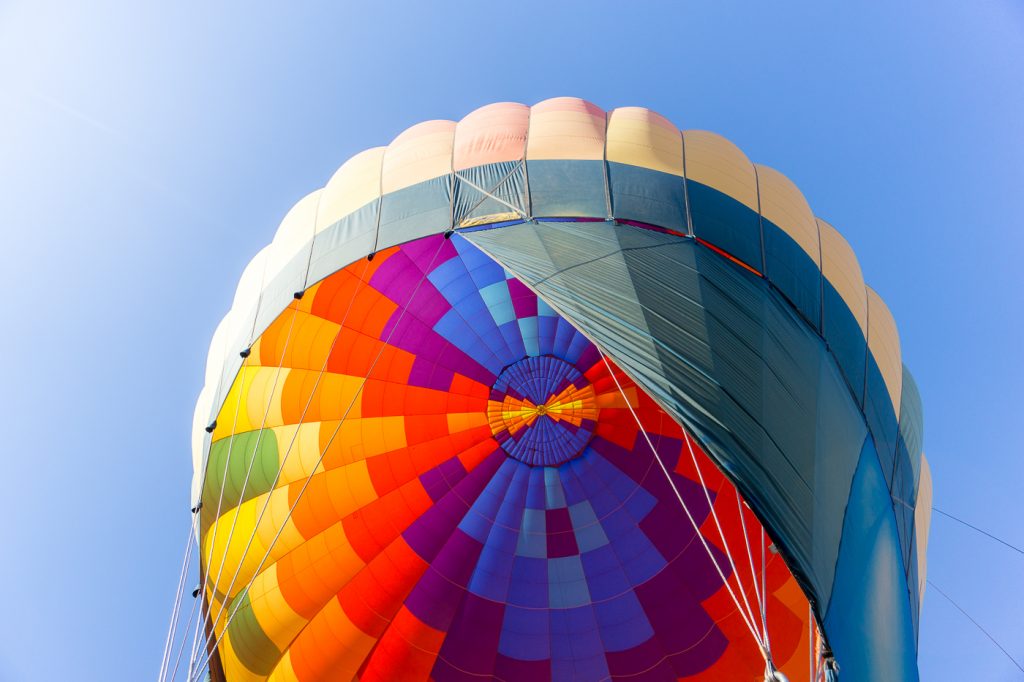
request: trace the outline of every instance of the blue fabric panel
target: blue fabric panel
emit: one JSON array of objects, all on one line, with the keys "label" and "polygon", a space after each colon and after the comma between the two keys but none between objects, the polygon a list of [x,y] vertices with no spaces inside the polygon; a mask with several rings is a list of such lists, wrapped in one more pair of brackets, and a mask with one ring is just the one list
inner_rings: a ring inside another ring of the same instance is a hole
[{"label": "blue fabric panel", "polygon": [[765,273],[770,281],[775,285],[814,329],[820,330],[822,302],[821,298],[822,276],[817,264],[807,254],[787,233],[767,219],[762,219],[765,245]]},{"label": "blue fabric panel", "polygon": [[911,553],[912,560],[907,573],[908,589],[910,594],[911,610],[911,614],[913,621],[915,641],[919,642],[920,609],[921,603],[921,595],[918,590],[919,582],[919,567],[917,563],[917,539],[916,531],[912,532]]},{"label": "blue fabric panel", "polygon": [[[525,176],[523,164],[519,162],[503,162],[474,167],[458,171],[454,184],[454,213],[456,226],[462,221],[471,218],[510,212],[514,210],[500,201],[506,202],[520,211],[524,216],[527,212]],[[486,191],[486,195],[474,187],[468,182]],[[501,200],[497,201],[488,194]]]},{"label": "blue fabric panel", "polygon": [[377,246],[378,251],[422,237],[444,231],[451,226],[449,187],[450,179],[448,175],[443,175],[385,195],[382,200],[380,224]]},{"label": "blue fabric panel", "polygon": [[687,188],[693,231],[694,235],[712,244],[761,272],[765,271],[762,255],[762,245],[760,219],[757,213],[738,201],[710,187],[694,181],[687,181]]},{"label": "blue fabric panel", "polygon": [[567,160],[537,160],[526,162],[533,216],[548,217],[590,217],[607,218],[603,161]]},{"label": "blue fabric panel", "polygon": [[830,606],[824,622],[829,642],[840,664],[840,680],[903,682],[919,680],[916,665],[916,643],[905,578],[901,568],[902,561],[895,554],[898,544],[888,491],[871,439],[866,439],[850,494],[850,500],[843,529],[843,539]]},{"label": "blue fabric panel", "polygon": [[867,343],[859,324],[845,302],[827,279],[823,279],[824,292],[823,325],[823,335],[841,370],[859,406],[864,407],[865,362],[867,351]]},{"label": "blue fabric panel", "polygon": [[683,178],[661,172],[622,163],[608,162],[608,169],[613,218],[637,221],[681,232],[688,232]]},{"label": "blue fabric panel", "polygon": [[867,360],[867,374],[865,404],[865,415],[869,428],[873,434],[883,473],[887,483],[892,487],[893,477],[895,468],[898,424],[889,393],[880,370],[873,356],[869,352]]},{"label": "blue fabric panel", "polygon": [[913,485],[913,476],[905,443],[900,435],[897,440],[897,445],[895,459],[895,468],[891,488],[891,493],[899,538],[903,554],[904,566],[909,578],[909,572],[911,564],[916,562],[916,557],[912,554],[915,508],[915,491]]}]

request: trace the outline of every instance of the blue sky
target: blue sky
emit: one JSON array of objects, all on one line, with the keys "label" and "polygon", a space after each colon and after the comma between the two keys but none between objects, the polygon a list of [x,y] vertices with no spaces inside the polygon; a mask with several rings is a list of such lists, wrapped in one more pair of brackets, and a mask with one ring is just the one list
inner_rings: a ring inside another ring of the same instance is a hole
[{"label": "blue sky", "polygon": [[[486,102],[578,95],[605,107],[647,105],[685,128],[711,129],[733,139],[753,160],[781,169],[800,186],[818,215],[835,224],[855,246],[868,282],[884,296],[899,322],[905,360],[918,380],[925,401],[925,447],[934,471],[936,505],[1024,545],[1021,519],[1024,304],[1018,273],[1024,254],[1020,207],[1024,177],[1024,5],[1010,0],[835,3],[680,2],[330,3],[273,9],[244,3],[61,3],[9,0],[0,5],[0,316],[0,353],[7,358],[2,390],[6,522],[0,528],[0,584],[6,589],[0,633],[0,680],[137,680],[156,676],[188,518],[189,431],[209,339],[247,260],[268,241],[288,208],[362,148],[386,143],[409,124],[432,118],[458,118]],[[989,629],[1019,659],[1024,659],[1024,558],[942,517],[933,518],[929,576]],[[925,594],[920,653],[923,680],[1019,680],[1018,671],[940,595]]]}]

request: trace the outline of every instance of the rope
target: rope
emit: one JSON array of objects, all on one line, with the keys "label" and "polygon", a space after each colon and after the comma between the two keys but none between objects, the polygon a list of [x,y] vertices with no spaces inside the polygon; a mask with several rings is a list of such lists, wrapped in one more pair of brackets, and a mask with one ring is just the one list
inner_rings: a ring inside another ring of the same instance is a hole
[{"label": "rope", "polygon": [[[216,576],[211,586],[211,590],[215,596],[220,582],[227,559],[233,536],[245,497],[245,493],[262,439],[282,371],[284,361],[292,336],[298,311],[298,301],[293,301],[290,306],[292,313],[284,345],[281,349],[280,356],[273,383],[267,399],[267,403],[264,413],[239,494],[239,498],[234,510],[234,514]],[[213,599],[209,603],[209,611],[203,619],[203,623],[216,621],[210,619],[213,608]],[[224,593],[225,597],[225,603],[233,582]],[[244,554],[235,573],[236,577],[244,558]],[[212,519],[215,524],[219,522],[219,516]],[[223,605],[217,616],[218,619],[223,610]],[[222,483],[222,490],[226,483],[226,478]],[[239,394],[239,403],[243,399]]]},{"label": "rope", "polygon": [[192,535],[195,527],[195,519],[193,514],[193,521],[189,528],[179,579],[172,608],[171,617],[158,676],[158,682],[162,682],[165,678],[176,630],[180,615],[181,603],[184,592],[184,587],[193,547]]},{"label": "rope", "polygon": [[[325,357],[306,403],[303,408],[288,446],[278,467],[278,471],[270,487],[270,491],[275,490],[280,479],[298,436],[299,430],[304,420],[329,361],[344,328],[348,317],[352,309],[356,296],[355,291],[343,316],[337,332]],[[241,570],[242,564],[247,556],[255,536],[255,530],[261,522],[270,503],[270,495],[268,494],[254,524],[254,534],[250,536],[248,540],[225,595],[225,599],[215,619],[219,619],[226,607],[228,597]],[[366,260],[357,282],[364,282],[370,261]]]},{"label": "rope", "polygon": [[598,346],[598,351],[614,382],[645,439],[665,477],[669,483],[679,503],[711,561],[733,601],[740,615],[755,641],[763,657],[767,660],[767,653],[762,642],[753,626],[752,621],[744,611],[729,582],[717,561],[707,541],[701,532],[700,528],[681,495],[669,471],[662,460],[636,412],[630,402],[603,351]]},{"label": "rope", "polygon": [[[213,553],[219,528],[215,521],[220,518],[224,493],[234,441],[238,415],[244,392],[245,380],[245,370],[249,362],[250,354],[246,354],[238,372],[239,382],[239,391],[234,412],[233,419],[219,492],[217,508],[213,518],[213,533],[205,566],[209,566],[212,561]],[[197,641],[194,640],[189,662],[189,677],[191,678],[192,667],[196,654]],[[202,483],[199,493],[201,502],[210,464],[209,455]],[[200,621],[205,623],[205,618],[201,616]],[[197,542],[202,543],[202,538],[197,538]],[[202,571],[202,560],[200,556],[201,563],[200,567]],[[230,395],[230,386],[227,393]],[[205,590],[205,585],[200,587]],[[200,554],[202,553],[200,543]],[[198,636],[194,639],[198,640]]]},{"label": "rope", "polygon": [[[932,510],[965,526],[1023,555],[1024,555],[1024,549],[1008,542],[976,526],[953,515],[938,508],[933,506]],[[909,505],[901,500],[899,501],[909,507]]]},{"label": "rope", "polygon": [[[766,600],[761,592],[758,588],[758,578],[754,565],[753,552],[751,548],[740,495],[738,489],[734,489],[736,498],[737,506],[744,538],[744,543],[746,548],[749,565],[751,572],[751,577],[755,593],[755,598],[759,606],[762,628],[762,638],[766,646],[770,651],[765,612],[766,606]],[[764,575],[764,566],[762,561],[762,579]]]},{"label": "rope", "polygon": [[[442,249],[446,240],[439,239],[438,247],[430,262],[423,272],[410,296],[373,360],[348,406],[323,449],[313,470],[306,478],[294,501],[287,512],[251,580],[239,593],[248,590],[259,573],[309,485],[316,470],[320,465],[352,408],[355,404],[384,351],[411,305]],[[230,613],[221,633],[217,638],[203,662],[195,672],[196,676],[189,675],[191,680],[197,680],[199,675],[205,670],[213,654],[226,634],[232,621],[238,612],[241,602],[237,599],[235,609]]]},{"label": "rope", "polygon": [[[188,641],[188,633],[192,626],[192,622],[200,599],[194,598],[193,603],[187,623],[184,631],[182,640],[177,653],[173,669],[169,677],[163,678],[167,681],[172,682],[176,677],[182,657],[186,642]],[[197,623],[197,632],[199,627]]]},{"label": "rope", "polygon": [[1013,657],[986,629],[944,591],[932,581],[930,579],[926,582],[933,588],[966,617],[972,623],[1014,664],[1017,669],[1024,673],[1024,666]]},{"label": "rope", "polygon": [[[748,612],[751,622],[755,621],[752,609],[747,598],[746,593],[740,580],[740,575],[734,563],[731,550],[710,497],[710,493],[706,484],[693,447],[690,434],[684,430],[684,437],[701,486],[708,504],[709,510],[723,544],[726,555],[736,579],[738,589]],[[771,662],[771,657],[766,640],[759,640],[770,672],[775,670]]]},{"label": "rope", "polygon": [[[521,209],[502,199],[496,196],[492,193],[504,184],[526,161],[522,161],[516,165],[495,184],[490,191],[484,189],[458,173],[453,171],[454,176],[471,187],[484,195],[471,207],[466,212],[467,217],[478,207],[488,198],[498,202],[520,215],[523,220],[528,220],[527,216]],[[456,226],[452,224],[452,230]]]}]

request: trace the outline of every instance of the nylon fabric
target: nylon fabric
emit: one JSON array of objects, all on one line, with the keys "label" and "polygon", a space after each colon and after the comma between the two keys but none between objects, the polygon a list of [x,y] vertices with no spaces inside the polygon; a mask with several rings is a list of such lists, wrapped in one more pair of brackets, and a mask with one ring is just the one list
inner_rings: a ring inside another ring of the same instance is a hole
[{"label": "nylon fabric", "polygon": [[765,281],[692,241],[652,230],[604,223],[538,222],[465,235],[517,275],[596,342],[672,415],[693,429],[719,466],[728,472],[757,513],[774,532],[795,573],[818,598],[815,612],[824,620],[833,587],[850,487],[867,431],[865,420],[825,343]]}]

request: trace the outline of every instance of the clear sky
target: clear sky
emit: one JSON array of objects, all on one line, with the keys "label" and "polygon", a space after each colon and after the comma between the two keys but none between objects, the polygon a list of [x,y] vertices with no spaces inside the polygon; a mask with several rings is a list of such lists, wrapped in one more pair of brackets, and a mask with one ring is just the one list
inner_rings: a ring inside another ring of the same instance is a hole
[{"label": "clear sky", "polygon": [[[836,225],[855,247],[868,282],[882,294],[899,322],[905,361],[918,379],[925,405],[925,449],[933,466],[936,504],[1022,546],[1024,297],[1019,283],[1024,244],[1020,207],[1024,186],[1024,5],[1014,0],[883,2],[412,2],[278,3],[288,11],[225,3],[0,1],[0,354],[7,359],[1,395],[5,521],[1,527],[0,680],[143,680],[155,678],[189,516],[189,432],[209,340],[246,262],[267,242],[290,205],[323,183],[345,159],[364,148],[386,143],[408,125],[431,118],[458,118],[484,103],[577,95],[605,107],[647,105],[685,128],[711,129],[735,141],[753,161],[777,167],[799,184],[817,214]],[[930,548],[930,577],[990,630],[1020,660],[1024,655],[1024,557],[936,515]],[[1016,669],[951,605],[932,590],[925,595],[919,655],[923,680],[1020,680]]]}]

